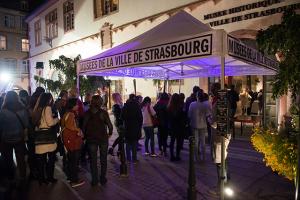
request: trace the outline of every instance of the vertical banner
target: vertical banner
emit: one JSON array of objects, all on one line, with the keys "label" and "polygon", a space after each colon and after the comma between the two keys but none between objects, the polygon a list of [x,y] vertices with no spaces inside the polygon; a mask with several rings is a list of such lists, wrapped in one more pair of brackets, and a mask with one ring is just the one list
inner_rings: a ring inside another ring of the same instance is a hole
[{"label": "vertical banner", "polygon": [[228,117],[229,119],[228,112],[228,101],[227,90],[219,90],[217,96],[218,94],[217,107],[217,133],[220,135],[224,136],[227,134],[228,130]]}]

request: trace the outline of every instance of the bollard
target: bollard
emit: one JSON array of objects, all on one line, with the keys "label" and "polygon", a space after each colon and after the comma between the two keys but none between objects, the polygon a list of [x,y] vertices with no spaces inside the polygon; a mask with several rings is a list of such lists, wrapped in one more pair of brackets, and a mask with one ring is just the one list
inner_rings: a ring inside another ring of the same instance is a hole
[{"label": "bollard", "polygon": [[120,144],[120,162],[121,160],[120,169],[120,176],[122,177],[126,177],[128,176],[127,169],[126,159],[125,155],[124,142],[124,137],[122,137],[119,146]]},{"label": "bollard", "polygon": [[195,138],[194,136],[190,136],[189,139],[189,169],[188,186],[188,200],[196,200],[196,182],[194,160],[194,154],[195,142]]}]

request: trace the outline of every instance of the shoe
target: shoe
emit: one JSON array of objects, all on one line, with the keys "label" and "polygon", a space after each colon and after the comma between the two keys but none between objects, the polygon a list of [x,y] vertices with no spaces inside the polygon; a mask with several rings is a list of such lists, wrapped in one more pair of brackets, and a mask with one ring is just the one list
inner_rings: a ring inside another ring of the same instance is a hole
[{"label": "shoe", "polygon": [[46,180],[50,183],[56,183],[57,181],[57,179],[53,178],[51,178]]},{"label": "shoe", "polygon": [[44,185],[48,185],[50,183],[46,180],[39,180],[39,184],[40,186]]},{"label": "shoe", "polygon": [[113,147],[109,148],[108,153],[109,154],[112,156],[114,156],[113,148],[111,148]]},{"label": "shoe", "polygon": [[149,156],[152,157],[157,157],[157,154],[153,153]]},{"label": "shoe", "polygon": [[134,159],[133,164],[138,164],[139,162],[139,160],[135,160]]},{"label": "shoe", "polygon": [[92,181],[91,184],[93,186],[97,186],[98,185],[98,181]]},{"label": "shoe", "polygon": [[72,188],[74,188],[82,185],[86,183],[84,182],[86,181],[80,180],[76,182],[72,182],[70,183]]},{"label": "shoe", "polygon": [[175,157],[171,157],[170,160],[171,161],[173,162],[177,160],[176,159]]},{"label": "shoe", "polygon": [[181,161],[181,158],[180,157],[176,157],[175,160],[176,161]]},{"label": "shoe", "polygon": [[151,154],[149,152],[145,152],[144,155],[147,156]]},{"label": "shoe", "polygon": [[100,178],[100,183],[102,186],[106,184],[107,183],[107,179],[104,177],[102,178]]}]

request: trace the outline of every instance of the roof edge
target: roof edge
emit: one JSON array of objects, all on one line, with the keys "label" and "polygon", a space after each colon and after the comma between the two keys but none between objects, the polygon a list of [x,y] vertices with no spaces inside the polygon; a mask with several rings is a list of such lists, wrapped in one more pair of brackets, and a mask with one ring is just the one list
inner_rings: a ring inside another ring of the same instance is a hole
[{"label": "roof edge", "polygon": [[37,16],[48,8],[60,0],[50,0],[46,1],[46,2],[42,4],[34,10],[26,17],[25,22],[28,23],[35,17]]}]

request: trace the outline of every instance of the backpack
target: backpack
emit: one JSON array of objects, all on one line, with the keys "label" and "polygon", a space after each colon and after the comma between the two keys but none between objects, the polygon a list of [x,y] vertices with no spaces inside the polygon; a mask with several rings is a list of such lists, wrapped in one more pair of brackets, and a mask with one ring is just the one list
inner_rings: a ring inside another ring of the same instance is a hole
[{"label": "backpack", "polygon": [[89,113],[86,126],[84,128],[84,133],[87,140],[94,140],[98,141],[105,138],[105,135],[107,135],[107,127],[105,123],[104,116],[103,117],[104,112],[101,110],[100,110],[95,113],[88,111]]},{"label": "backpack", "polygon": [[[4,143],[9,143],[13,144],[18,143],[22,141],[24,141],[25,131],[24,133],[25,128],[23,123],[20,118],[18,114],[14,112],[5,109],[3,110],[2,111],[3,116],[4,115],[7,120],[1,123],[14,123],[13,127],[11,124],[5,124],[9,127],[6,130],[2,128],[1,141],[6,142]],[[15,116],[16,116],[17,120],[17,122],[6,121],[13,119],[9,116],[10,114],[10,113]],[[18,129],[15,125],[15,123],[19,123],[21,127],[21,129]]]}]

